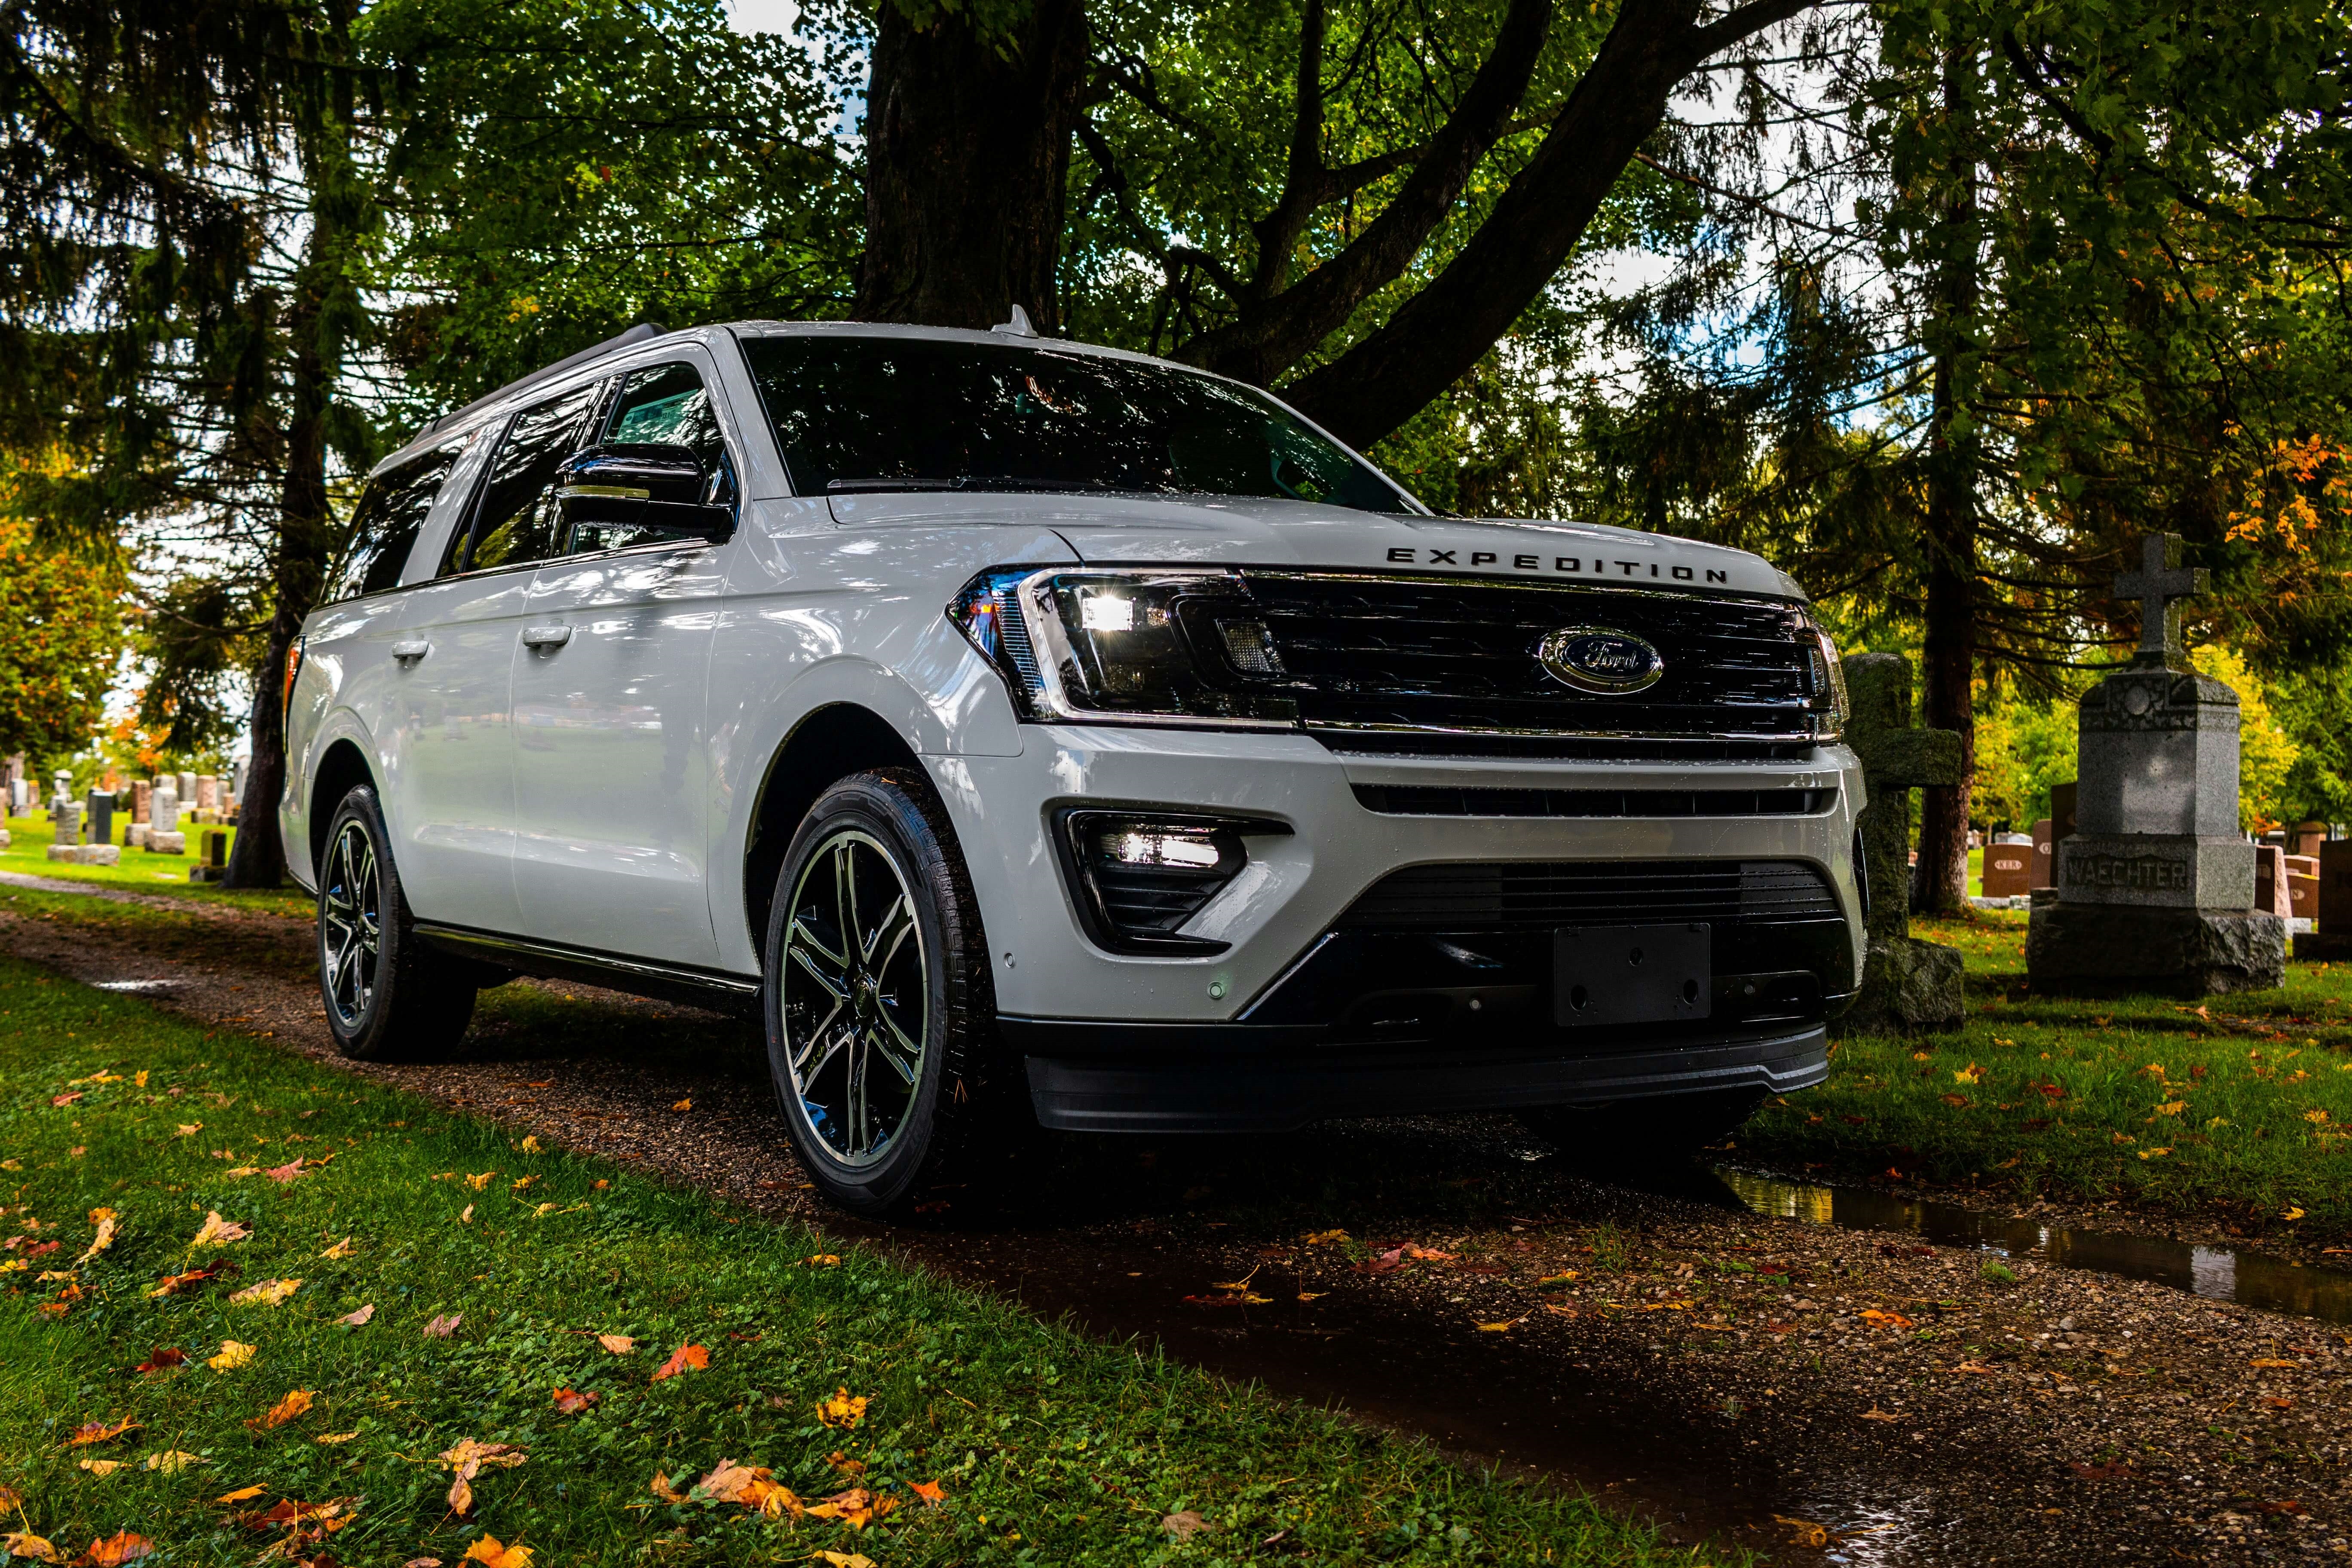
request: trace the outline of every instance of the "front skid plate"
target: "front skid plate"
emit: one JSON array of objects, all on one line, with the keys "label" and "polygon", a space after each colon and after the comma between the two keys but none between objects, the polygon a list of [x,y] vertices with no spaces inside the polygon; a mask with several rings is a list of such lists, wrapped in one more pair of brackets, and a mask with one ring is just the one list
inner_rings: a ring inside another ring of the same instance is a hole
[{"label": "front skid plate", "polygon": [[1190,1132],[1283,1131],[1333,1118],[1519,1110],[1711,1090],[1749,1089],[1776,1094],[1812,1087],[1827,1078],[1827,1030],[1818,1026],[1780,1033],[1614,1055],[1475,1057],[1459,1051],[1262,1058],[1208,1051],[1196,1056],[1155,1053],[1150,1059],[1027,1056],[1025,1061],[1035,1113],[1045,1127],[1076,1131]]}]

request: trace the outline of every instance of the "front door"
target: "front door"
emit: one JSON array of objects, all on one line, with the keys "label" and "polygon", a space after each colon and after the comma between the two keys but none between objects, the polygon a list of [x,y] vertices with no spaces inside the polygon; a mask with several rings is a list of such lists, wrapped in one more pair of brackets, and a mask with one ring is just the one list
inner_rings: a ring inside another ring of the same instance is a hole
[{"label": "front door", "polygon": [[591,384],[525,409],[503,431],[471,513],[454,531],[436,578],[405,591],[393,689],[402,731],[398,765],[388,779],[388,819],[394,837],[395,861],[413,910],[426,920],[498,932],[525,931],[513,879],[515,817],[511,685],[534,570],[550,551],[556,526],[555,469],[581,445],[604,384]]},{"label": "front door", "polygon": [[[514,668],[516,879],[525,928],[534,936],[582,948],[692,966],[715,967],[719,957],[708,904],[706,682],[725,547],[667,530],[648,512],[616,511],[606,488],[583,485],[563,496],[562,553],[538,569],[524,621],[531,639]],[[688,447],[705,467],[706,500],[732,504],[734,474],[702,368],[681,360],[627,374],[598,443],[611,448]]]}]

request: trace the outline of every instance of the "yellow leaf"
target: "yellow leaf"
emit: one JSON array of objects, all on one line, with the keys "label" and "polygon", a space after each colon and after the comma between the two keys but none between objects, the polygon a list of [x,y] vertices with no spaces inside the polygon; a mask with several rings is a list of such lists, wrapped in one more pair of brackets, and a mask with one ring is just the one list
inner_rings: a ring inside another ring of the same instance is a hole
[{"label": "yellow leaf", "polygon": [[869,1401],[866,1396],[850,1396],[845,1386],[839,1388],[835,1395],[821,1403],[817,1409],[817,1417],[822,1425],[833,1427],[855,1427],[861,1423]]},{"label": "yellow leaf", "polygon": [[861,1553],[845,1553],[826,1549],[820,1549],[814,1552],[809,1560],[825,1564],[830,1568],[877,1568],[873,1561]]},{"label": "yellow leaf", "polygon": [[182,1137],[192,1136],[202,1131],[204,1124],[199,1121],[194,1123],[176,1124],[176,1135]]},{"label": "yellow leaf", "polygon": [[216,1210],[208,1212],[205,1224],[189,1244],[191,1247],[225,1245],[247,1238],[251,1233],[249,1227],[242,1222],[225,1221]]},{"label": "yellow leaf", "polygon": [[469,1223],[474,1214],[474,1205],[468,1204],[458,1217],[458,1222],[462,1224]]},{"label": "yellow leaf", "polygon": [[111,1246],[117,1232],[118,1216],[111,1208],[100,1207],[90,1210],[89,1218],[96,1229],[95,1237],[88,1248],[77,1260],[77,1267],[87,1263]]},{"label": "yellow leaf", "polygon": [[533,1213],[535,1217],[543,1217],[557,1210],[559,1206],[556,1203],[551,1201],[539,1203],[534,1208]]},{"label": "yellow leaf", "polygon": [[817,1267],[836,1267],[840,1261],[838,1255],[829,1254],[814,1255],[803,1260],[807,1266]]},{"label": "yellow leaf", "polygon": [[250,1500],[264,1494],[267,1489],[259,1485],[253,1485],[224,1494],[215,1500],[218,1503],[234,1503]]},{"label": "yellow leaf", "polygon": [[535,1135],[527,1135],[520,1144],[520,1150],[525,1152],[535,1153],[541,1152],[541,1144]]},{"label": "yellow leaf", "polygon": [[123,1461],[87,1458],[78,1461],[79,1468],[91,1472],[102,1478],[123,1467]]},{"label": "yellow leaf", "polygon": [[348,1236],[319,1255],[322,1258],[333,1259],[352,1256],[353,1250],[352,1237]]},{"label": "yellow leaf", "polygon": [[510,1193],[520,1194],[539,1179],[536,1174],[529,1174],[517,1179],[510,1184]]},{"label": "yellow leaf", "polygon": [[140,1069],[134,1076],[134,1087],[141,1089],[145,1089],[149,1079],[149,1069]]},{"label": "yellow leaf", "polygon": [[289,1392],[278,1402],[260,1416],[248,1421],[247,1425],[255,1431],[261,1431],[275,1428],[299,1417],[312,1407],[314,1397],[310,1391],[298,1389]]},{"label": "yellow leaf", "polygon": [[299,1289],[303,1281],[298,1278],[263,1280],[231,1294],[228,1299],[231,1304],[258,1304],[271,1307],[280,1304]]},{"label": "yellow leaf", "polygon": [[596,1336],[600,1345],[609,1352],[617,1355],[625,1355],[633,1352],[635,1342],[633,1337],[615,1333],[601,1333]]},{"label": "yellow leaf", "polygon": [[470,1189],[477,1191],[484,1190],[488,1183],[498,1173],[494,1170],[466,1176],[464,1181]]},{"label": "yellow leaf", "polygon": [[686,1495],[676,1490],[670,1484],[665,1472],[657,1471],[649,1484],[649,1491],[663,1501],[681,1505],[688,1500]]},{"label": "yellow leaf", "polygon": [[2299,1220],[2305,1216],[2305,1211],[2298,1206],[2291,1206],[2283,1214],[2283,1218],[2290,1222]]},{"label": "yellow leaf", "polygon": [[1321,1245],[1345,1241],[1350,1238],[1345,1229],[1333,1229],[1318,1232],[1303,1233],[1300,1239],[1307,1245]]},{"label": "yellow leaf", "polygon": [[343,1444],[355,1438],[360,1433],[355,1429],[352,1431],[337,1434],[322,1434],[316,1436],[314,1440],[317,1444],[331,1446]]},{"label": "yellow leaf", "polygon": [[674,1103],[671,1109],[675,1111],[685,1111],[692,1109],[692,1102],[690,1099],[685,1099]]},{"label": "yellow leaf", "polygon": [[467,1547],[461,1562],[471,1561],[481,1563],[487,1568],[530,1568],[533,1550],[518,1543],[504,1546],[494,1537],[486,1534]]},{"label": "yellow leaf", "polygon": [[28,1558],[53,1564],[61,1563],[62,1559],[49,1541],[27,1531],[0,1533],[0,1546],[9,1556]]},{"label": "yellow leaf", "polygon": [[2168,1146],[2139,1151],[2137,1158],[2145,1161],[2167,1157],[2174,1151]]},{"label": "yellow leaf", "polygon": [[1516,1320],[1507,1320],[1492,1322],[1477,1322],[1475,1326],[1479,1331],[1493,1332],[1507,1332],[1513,1327]]},{"label": "yellow leaf", "polygon": [[172,1450],[151,1453],[145,1459],[143,1468],[167,1474],[175,1473],[188,1466],[204,1462],[200,1456],[184,1451]]}]

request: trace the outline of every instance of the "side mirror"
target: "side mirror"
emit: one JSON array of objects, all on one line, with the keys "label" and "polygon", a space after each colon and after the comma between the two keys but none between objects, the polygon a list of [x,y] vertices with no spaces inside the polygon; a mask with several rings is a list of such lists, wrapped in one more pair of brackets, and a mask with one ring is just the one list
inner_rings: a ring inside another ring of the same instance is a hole
[{"label": "side mirror", "polygon": [[565,461],[557,475],[557,495],[576,539],[596,538],[604,548],[666,536],[724,540],[735,528],[734,507],[706,500],[713,489],[712,477],[691,448],[680,445],[614,443],[586,448]]}]

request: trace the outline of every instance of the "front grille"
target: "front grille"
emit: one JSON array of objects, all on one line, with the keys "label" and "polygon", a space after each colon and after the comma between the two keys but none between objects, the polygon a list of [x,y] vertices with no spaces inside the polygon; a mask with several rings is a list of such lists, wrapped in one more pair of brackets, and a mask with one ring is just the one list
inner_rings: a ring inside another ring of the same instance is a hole
[{"label": "front grille", "polygon": [[[1601,754],[1624,755],[1644,743],[1671,743],[1803,742],[1813,734],[1814,662],[1801,605],[1777,600],[1654,590],[1250,569],[1240,573],[1265,622],[1304,725],[1335,749],[1359,750],[1374,736],[1410,732],[1478,752],[1492,748],[1457,740],[1464,731],[1527,741],[1551,754],[1544,736],[1591,736]],[[1664,669],[1656,683],[1635,694],[1604,697],[1574,689],[1548,675],[1535,651],[1547,632],[1583,625],[1632,633],[1658,649]]]},{"label": "front grille", "polygon": [[1452,863],[1412,867],[1391,873],[1358,898],[1337,923],[1340,929],[1468,931],[1701,921],[1737,925],[1837,919],[1841,911],[1832,887],[1819,868],[1797,861],[1639,861]]},{"label": "front grille", "polygon": [[1623,791],[1379,785],[1355,784],[1354,795],[1367,810],[1382,815],[1501,817],[1628,818],[1638,817],[1744,817],[1819,814],[1833,805],[1837,793],[1829,789]]}]

